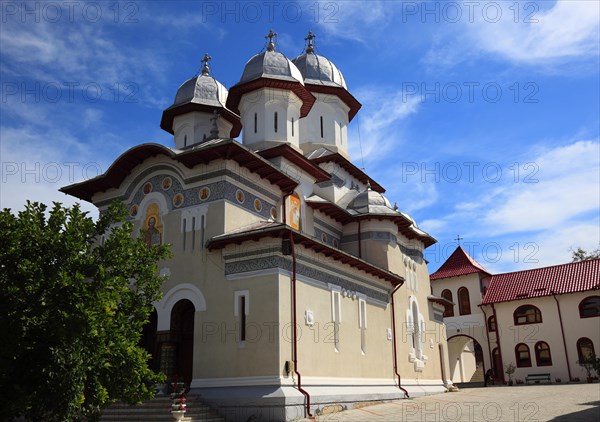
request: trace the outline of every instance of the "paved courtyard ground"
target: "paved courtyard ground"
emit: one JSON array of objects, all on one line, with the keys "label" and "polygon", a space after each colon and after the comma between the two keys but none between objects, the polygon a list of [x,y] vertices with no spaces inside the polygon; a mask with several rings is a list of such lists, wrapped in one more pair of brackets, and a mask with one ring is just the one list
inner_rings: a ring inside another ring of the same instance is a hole
[{"label": "paved courtyard ground", "polygon": [[516,386],[509,387],[505,386],[481,388],[466,388],[454,393],[448,393],[391,402],[320,416],[315,419],[321,421],[358,421],[362,422],[377,421],[412,422],[478,422],[489,421],[500,422],[516,421],[596,422],[600,421],[600,383],[592,384],[563,384]]}]

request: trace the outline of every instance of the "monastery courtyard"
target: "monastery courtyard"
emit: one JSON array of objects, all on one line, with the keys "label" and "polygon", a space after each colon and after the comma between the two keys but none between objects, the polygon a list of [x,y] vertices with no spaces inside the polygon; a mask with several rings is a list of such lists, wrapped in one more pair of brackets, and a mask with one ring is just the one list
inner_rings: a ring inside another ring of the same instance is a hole
[{"label": "monastery courtyard", "polygon": [[390,402],[341,412],[318,416],[317,421],[350,421],[439,422],[471,422],[544,421],[571,422],[596,421],[600,420],[600,384],[575,384],[527,385],[507,387],[467,388],[457,392],[440,394]]}]

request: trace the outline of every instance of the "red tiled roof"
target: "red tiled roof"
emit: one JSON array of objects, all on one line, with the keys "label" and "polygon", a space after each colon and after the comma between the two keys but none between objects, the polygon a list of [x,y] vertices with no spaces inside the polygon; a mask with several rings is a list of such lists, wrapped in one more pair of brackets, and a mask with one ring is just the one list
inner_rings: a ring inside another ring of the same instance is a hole
[{"label": "red tiled roof", "polygon": [[490,284],[483,299],[482,304],[487,304],[538,297],[600,289],[600,259],[593,259],[584,261],[522,271],[500,274],[492,276]]},{"label": "red tiled roof", "polygon": [[465,251],[459,245],[457,248],[438,270],[430,275],[430,280],[454,277],[476,273],[481,272],[488,274],[490,273],[486,270]]}]

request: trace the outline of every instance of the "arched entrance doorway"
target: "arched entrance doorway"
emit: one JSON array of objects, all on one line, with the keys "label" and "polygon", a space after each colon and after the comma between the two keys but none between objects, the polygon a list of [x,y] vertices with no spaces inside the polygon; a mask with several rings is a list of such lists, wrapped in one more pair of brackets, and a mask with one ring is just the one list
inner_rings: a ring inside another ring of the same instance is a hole
[{"label": "arched entrance doorway", "polygon": [[457,335],[448,339],[449,371],[453,383],[483,383],[484,379],[485,369],[483,357],[483,351],[480,344],[472,337],[465,335]]},{"label": "arched entrance doorway", "polygon": [[148,365],[151,370],[158,372],[159,370],[159,350],[157,342],[157,328],[158,318],[156,309],[154,309],[149,316],[149,321],[142,327],[142,335],[140,339],[139,346],[145,349],[151,356]]},{"label": "arched entrance doorway", "polygon": [[500,356],[499,350],[497,347],[493,349],[492,354],[492,366],[493,370],[494,378],[496,381],[503,382],[504,380],[504,372],[502,360]]},{"label": "arched entrance doorway", "polygon": [[170,339],[174,346],[174,365],[172,366],[173,374],[167,374],[182,380],[189,386],[192,379],[193,365],[193,356],[194,322],[195,308],[192,302],[186,299],[182,299],[175,304],[171,312]]}]

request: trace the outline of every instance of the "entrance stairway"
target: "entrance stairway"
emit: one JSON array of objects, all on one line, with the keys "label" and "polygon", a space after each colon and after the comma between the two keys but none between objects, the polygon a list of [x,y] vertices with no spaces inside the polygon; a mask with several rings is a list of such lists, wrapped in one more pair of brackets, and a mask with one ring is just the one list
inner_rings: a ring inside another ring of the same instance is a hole
[{"label": "entrance stairway", "polygon": [[483,365],[479,364],[476,370],[469,381],[471,383],[477,382],[478,383],[483,383],[484,381],[484,376]]},{"label": "entrance stairway", "polygon": [[[121,403],[112,404],[103,411],[100,422],[125,422],[129,421],[146,422],[174,422],[175,420],[170,412],[171,408],[171,399],[167,396],[163,397],[157,397],[141,404],[132,406]],[[226,420],[219,416],[215,411],[205,404],[204,404],[199,396],[188,395],[186,416],[182,420],[182,422],[223,422]]]}]

